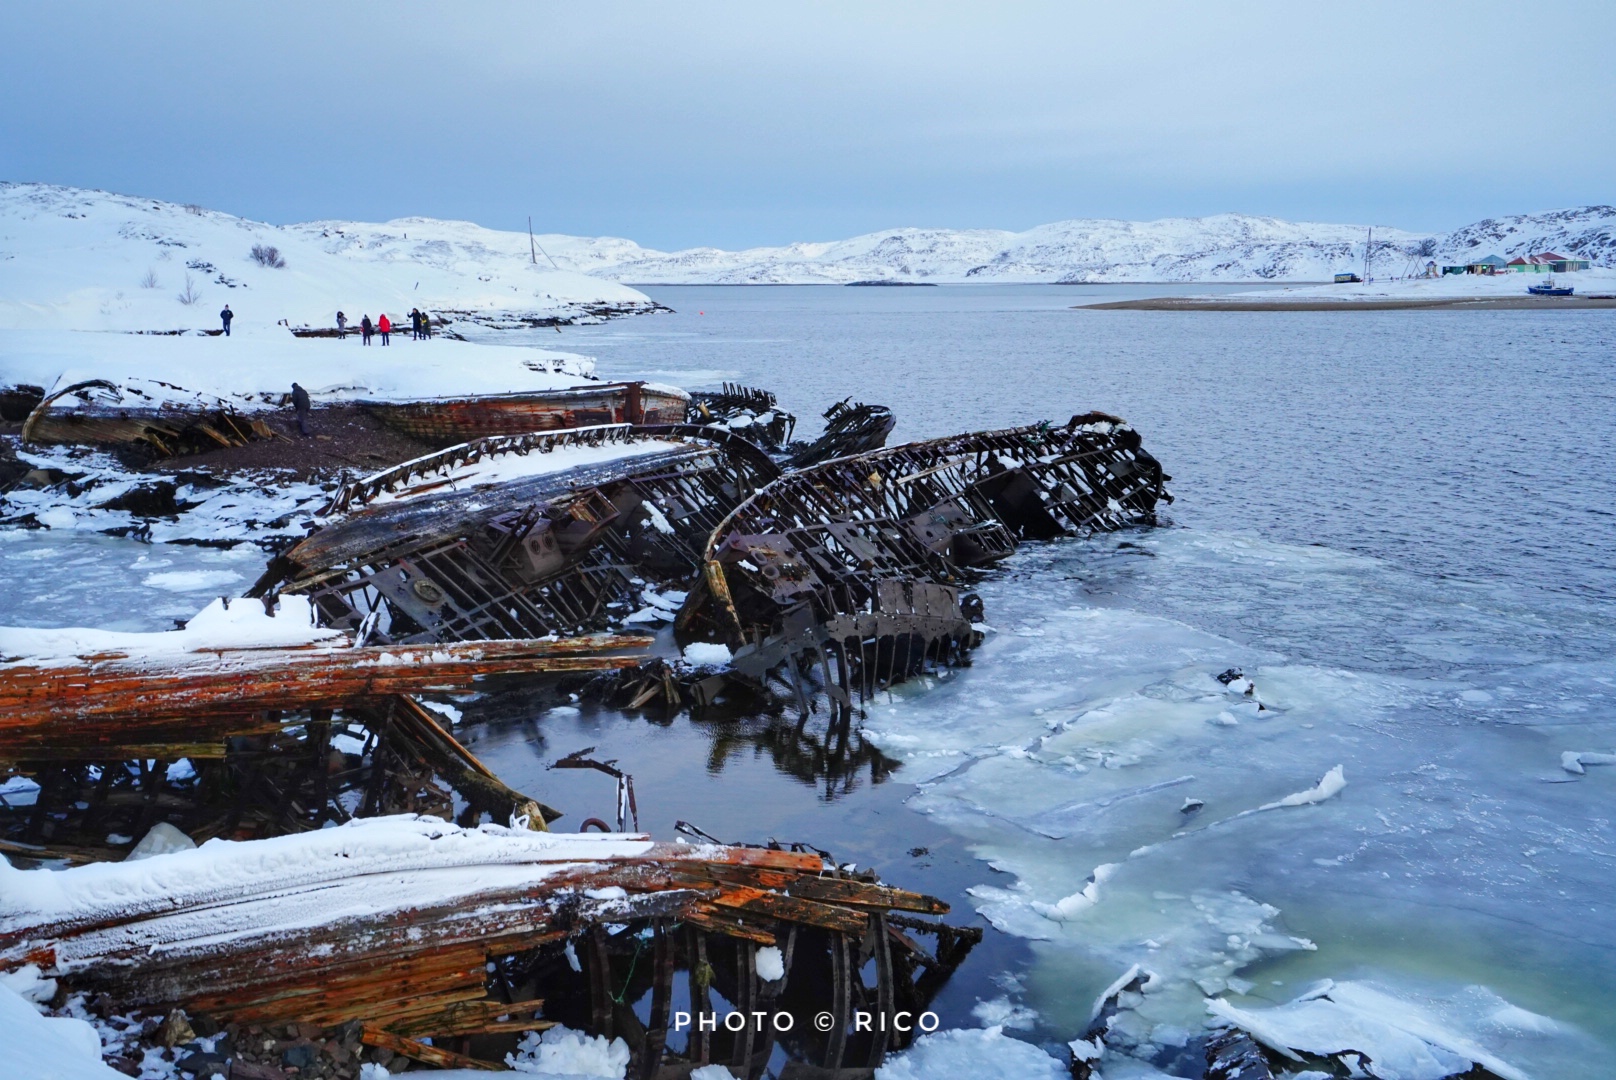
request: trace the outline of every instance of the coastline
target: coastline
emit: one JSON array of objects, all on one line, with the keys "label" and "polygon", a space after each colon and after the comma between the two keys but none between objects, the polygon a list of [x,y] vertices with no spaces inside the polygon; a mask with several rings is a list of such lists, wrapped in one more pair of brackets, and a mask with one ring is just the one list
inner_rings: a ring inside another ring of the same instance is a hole
[{"label": "coastline", "polygon": [[1211,311],[1236,312],[1433,310],[1438,309],[1558,310],[1616,309],[1616,295],[1600,294],[1595,296],[1549,297],[1433,297],[1414,299],[1349,299],[1265,300],[1222,298],[1160,297],[1071,306],[1073,310]]}]

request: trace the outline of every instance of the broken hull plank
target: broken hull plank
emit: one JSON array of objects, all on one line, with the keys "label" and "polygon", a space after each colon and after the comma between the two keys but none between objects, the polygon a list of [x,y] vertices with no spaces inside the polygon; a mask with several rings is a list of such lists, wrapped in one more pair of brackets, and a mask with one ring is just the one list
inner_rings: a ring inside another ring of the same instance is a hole
[{"label": "broken hull plank", "polygon": [[560,640],[506,640],[427,645],[222,650],[163,659],[122,657],[88,658],[78,663],[36,667],[17,665],[0,668],[0,759],[12,758],[31,742],[60,745],[68,731],[95,742],[149,743],[142,729],[196,731],[192,726],[175,724],[178,717],[239,716],[315,704],[333,707],[361,704],[380,697],[429,691],[464,691],[481,679],[497,675],[591,671],[632,665],[640,659],[651,638],[604,635]]},{"label": "broken hull plank", "polygon": [[389,427],[429,442],[459,442],[487,436],[522,434],[613,423],[648,424],[672,424],[684,421],[688,402],[684,395],[646,387],[639,383],[624,383],[542,392],[414,402],[364,402],[364,407]]}]

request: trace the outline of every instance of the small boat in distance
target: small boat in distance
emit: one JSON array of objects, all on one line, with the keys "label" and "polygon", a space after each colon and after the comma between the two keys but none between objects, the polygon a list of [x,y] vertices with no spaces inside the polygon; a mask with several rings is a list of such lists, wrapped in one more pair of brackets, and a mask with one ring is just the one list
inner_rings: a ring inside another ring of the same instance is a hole
[{"label": "small boat in distance", "polygon": [[1528,286],[1527,293],[1536,296],[1559,297],[1571,297],[1574,293],[1574,287],[1568,286],[1557,286],[1552,275],[1546,281],[1540,284]]}]

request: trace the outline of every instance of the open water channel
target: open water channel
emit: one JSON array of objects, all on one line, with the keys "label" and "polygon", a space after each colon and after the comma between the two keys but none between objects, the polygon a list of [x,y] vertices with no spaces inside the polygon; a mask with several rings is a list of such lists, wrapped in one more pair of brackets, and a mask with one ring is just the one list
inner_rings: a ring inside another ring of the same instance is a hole
[{"label": "open water channel", "polygon": [[[1421,1007],[1533,1077],[1607,1075],[1616,1050],[1616,767],[1562,768],[1564,752],[1616,752],[1616,320],[1607,312],[1462,311],[1275,313],[1080,311],[1071,306],[1163,288],[948,286],[933,288],[647,287],[676,313],[526,335],[532,343],[593,354],[606,378],[650,378],[702,389],[728,379],[771,388],[811,437],[818,411],[845,396],[893,407],[899,441],[1101,410],[1127,417],[1175,480],[1160,529],[1026,546],[980,589],[992,630],[970,669],[899,689],[869,711],[861,755],[838,769],[765,720],[661,721],[566,704],[469,719],[466,740],[512,784],[567,809],[572,823],[611,806],[610,782],[596,774],[547,771],[548,762],[590,744],[636,776],[642,825],[664,838],[681,818],[729,840],[805,840],[955,903],[956,917],[993,927],[938,1004],[947,1025],[1008,1021],[1015,1035],[1054,1049],[1086,1028],[1094,996],[1135,963],[1158,975],[1153,990],[1121,1020],[1118,1041],[1137,1040],[1138,1061],[1113,1060],[1106,1077],[1192,1072],[1178,1050],[1202,1023],[1208,993],[1256,1006],[1287,1001],[1317,979],[1353,980]],[[97,577],[142,558],[252,577],[259,557],[83,537],[0,544],[0,586],[10,621],[46,625],[87,617],[50,602],[40,570]],[[168,626],[173,592],[126,587],[105,605],[107,624]],[[1262,810],[1340,766],[1347,786],[1324,801]],[[1213,676],[1235,667],[1254,680],[1254,697],[1226,690]]]}]

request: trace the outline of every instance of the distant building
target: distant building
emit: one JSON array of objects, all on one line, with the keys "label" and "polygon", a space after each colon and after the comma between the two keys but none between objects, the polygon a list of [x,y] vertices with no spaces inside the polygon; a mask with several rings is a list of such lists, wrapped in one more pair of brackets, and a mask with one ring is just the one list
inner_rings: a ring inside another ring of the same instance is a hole
[{"label": "distant building", "polygon": [[1480,259],[1466,264],[1450,265],[1442,267],[1442,274],[1490,274],[1507,272],[1509,266],[1504,259],[1495,254],[1490,254]]},{"label": "distant building", "polygon": [[1589,269],[1591,263],[1587,260],[1569,258],[1551,251],[1524,256],[1511,260],[1507,265],[1509,272],[1562,273]]}]

